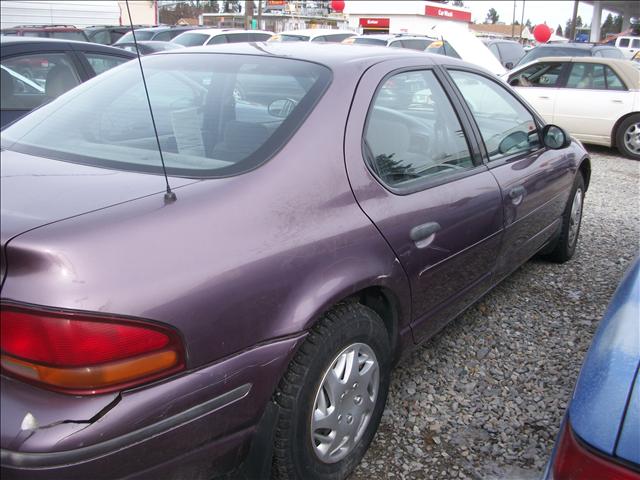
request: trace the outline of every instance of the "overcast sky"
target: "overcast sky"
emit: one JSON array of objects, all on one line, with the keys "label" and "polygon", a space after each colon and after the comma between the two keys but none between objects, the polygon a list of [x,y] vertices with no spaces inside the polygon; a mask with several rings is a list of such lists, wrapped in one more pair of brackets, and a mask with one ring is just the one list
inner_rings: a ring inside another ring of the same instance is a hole
[{"label": "overcast sky", "polygon": [[[557,0],[553,1],[539,0],[525,0],[524,5],[525,9],[524,14],[524,22],[528,17],[533,25],[546,22],[547,24],[555,29],[560,24],[564,30],[567,19],[571,18],[574,2],[573,0]],[[489,9],[494,7],[500,16],[499,21],[510,25],[513,17],[513,1],[501,1],[465,0],[464,5],[472,10],[472,19],[478,23],[483,22]],[[580,1],[578,13],[585,24],[590,24],[592,15],[593,8]],[[520,22],[522,14],[523,0],[515,1],[516,5],[516,20]],[[602,17],[603,22],[608,12],[604,11]]]}]

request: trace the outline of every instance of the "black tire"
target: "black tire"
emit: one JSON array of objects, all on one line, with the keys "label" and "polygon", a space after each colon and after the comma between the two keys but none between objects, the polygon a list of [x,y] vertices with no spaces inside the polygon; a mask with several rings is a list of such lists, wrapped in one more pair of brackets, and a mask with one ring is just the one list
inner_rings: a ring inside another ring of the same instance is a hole
[{"label": "black tire", "polygon": [[[358,303],[341,303],[325,314],[313,328],[290,364],[273,397],[280,408],[274,439],[273,477],[281,479],[320,480],[336,480],[346,478],[360,462],[376,433],[384,408],[388,392],[391,366],[391,350],[388,334],[380,317],[372,310]],[[369,422],[364,429],[360,439],[344,458],[334,463],[325,463],[316,455],[311,439],[311,414],[324,374],[338,354],[353,343],[363,343],[372,349],[378,362],[379,372],[379,387]]]},{"label": "black tire", "polygon": [[[577,173],[563,216],[562,223],[562,230],[553,250],[547,256],[549,259],[558,263],[563,263],[571,259],[575,253],[580,232],[585,192],[585,183],[582,174]],[[573,238],[570,234],[572,223],[571,215],[577,191],[580,191],[581,211],[577,229]]]},{"label": "black tire", "polygon": [[627,130],[635,126],[635,133],[638,134],[640,129],[640,114],[633,114],[620,123],[616,131],[616,144],[617,148],[621,154],[628,158],[636,160],[640,160],[640,152],[630,150],[625,141],[625,138],[627,134]]}]

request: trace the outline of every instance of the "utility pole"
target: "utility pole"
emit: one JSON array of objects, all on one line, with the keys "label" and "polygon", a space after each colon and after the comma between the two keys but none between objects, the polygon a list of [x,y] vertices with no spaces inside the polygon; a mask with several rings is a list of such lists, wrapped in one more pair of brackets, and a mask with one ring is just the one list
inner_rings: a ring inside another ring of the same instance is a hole
[{"label": "utility pole", "polygon": [[571,41],[575,40],[576,30],[577,15],[578,11],[579,0],[574,0],[574,7],[571,22],[569,41]]},{"label": "utility pole", "polygon": [[524,21],[525,1],[527,0],[523,0],[522,5],[522,9],[520,27],[520,33],[519,37],[520,39],[520,43],[524,43],[522,41],[522,33],[524,29]]},{"label": "utility pole", "polygon": [[262,24],[262,0],[258,0],[258,21],[257,25],[259,30],[261,30],[263,29]]},{"label": "utility pole", "polygon": [[515,31],[516,11],[516,0],[514,0],[513,3],[513,7],[512,26],[512,32],[511,38],[513,39],[515,36]]},{"label": "utility pole", "polygon": [[251,23],[253,11],[253,0],[245,0],[244,17],[244,26],[245,30],[249,30],[251,27]]}]

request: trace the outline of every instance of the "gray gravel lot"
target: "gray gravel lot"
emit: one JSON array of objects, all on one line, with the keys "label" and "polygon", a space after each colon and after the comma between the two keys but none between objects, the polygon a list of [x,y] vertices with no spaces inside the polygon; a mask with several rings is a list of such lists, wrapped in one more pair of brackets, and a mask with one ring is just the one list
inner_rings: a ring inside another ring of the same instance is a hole
[{"label": "gray gravel lot", "polygon": [[640,247],[640,163],[618,156],[615,150],[592,147],[592,182],[586,196],[584,217],[576,256],[568,263],[559,265],[536,259],[527,263],[482,300],[398,365],[393,374],[390,395],[380,428],[369,451],[351,479],[408,478],[534,479],[539,477],[550,453],[565,408],[585,354],[600,319],[622,275]]}]

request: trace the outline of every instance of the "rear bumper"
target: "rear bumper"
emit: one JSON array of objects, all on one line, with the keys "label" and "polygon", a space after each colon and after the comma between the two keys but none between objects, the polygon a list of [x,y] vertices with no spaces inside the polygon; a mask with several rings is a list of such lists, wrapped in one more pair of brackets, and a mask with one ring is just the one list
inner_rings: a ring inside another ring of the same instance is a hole
[{"label": "rear bumper", "polygon": [[[301,335],[257,347],[215,364],[160,384],[126,392],[90,420],[73,420],[65,417],[31,431],[8,432],[3,425],[0,459],[3,479],[130,478],[207,478],[227,472],[238,466],[247,454],[261,417],[276,385],[297,346],[305,336]],[[34,387],[3,379],[2,400],[4,410],[5,401],[20,417],[24,410],[18,410],[11,391],[17,398],[26,398],[17,390]],[[36,419],[46,414],[32,411]],[[78,402],[79,398],[69,397],[69,401]],[[3,418],[12,414],[4,411]],[[28,411],[29,406],[19,405]]]}]

